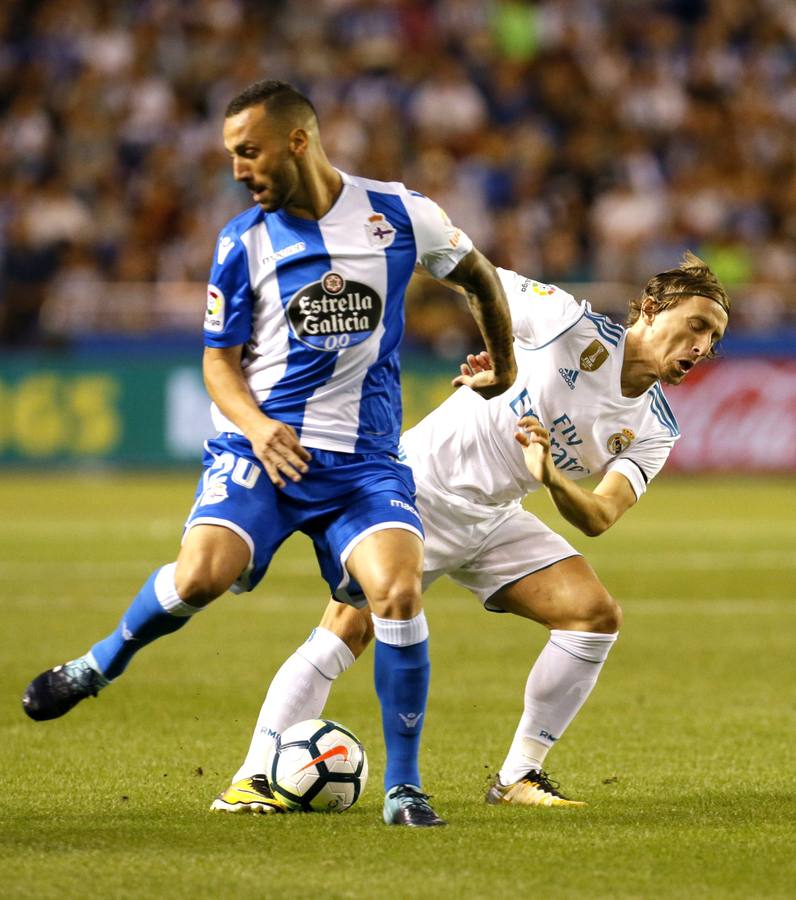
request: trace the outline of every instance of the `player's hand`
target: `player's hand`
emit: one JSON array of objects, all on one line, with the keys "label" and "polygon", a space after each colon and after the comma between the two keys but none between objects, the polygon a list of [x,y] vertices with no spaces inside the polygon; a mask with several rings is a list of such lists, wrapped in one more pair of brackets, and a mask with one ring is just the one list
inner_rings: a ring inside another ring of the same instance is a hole
[{"label": "player's hand", "polygon": [[306,473],[311,456],[309,452],[300,445],[295,429],[291,425],[263,416],[263,422],[254,434],[247,434],[255,454],[262,463],[272,483],[281,488],[285,487],[284,475],[294,482],[300,481],[302,474]]},{"label": "player's hand", "polygon": [[547,484],[551,473],[554,469],[551,453],[550,433],[534,416],[524,416],[518,420],[518,430],[515,434],[515,440],[522,446],[525,465],[532,477],[541,483]]},{"label": "player's hand", "polygon": [[487,351],[482,351],[477,354],[468,354],[465,362],[460,365],[460,375],[451,380],[454,387],[466,386],[487,399],[502,394],[511,386],[511,382],[497,377],[494,372],[490,356]]}]

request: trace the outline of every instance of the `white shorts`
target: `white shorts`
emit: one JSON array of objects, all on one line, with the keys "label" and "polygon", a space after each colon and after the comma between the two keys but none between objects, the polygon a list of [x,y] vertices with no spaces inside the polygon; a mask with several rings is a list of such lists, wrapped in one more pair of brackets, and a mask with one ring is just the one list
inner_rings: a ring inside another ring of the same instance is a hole
[{"label": "white shorts", "polygon": [[580,555],[571,545],[518,503],[496,507],[475,504],[463,505],[462,499],[436,489],[416,477],[417,494],[416,503],[423,520],[426,536],[424,557],[423,590],[441,576],[448,575],[456,582],[476,594],[488,611],[503,611],[489,600],[498,590],[528,575],[546,568],[567,558]]}]

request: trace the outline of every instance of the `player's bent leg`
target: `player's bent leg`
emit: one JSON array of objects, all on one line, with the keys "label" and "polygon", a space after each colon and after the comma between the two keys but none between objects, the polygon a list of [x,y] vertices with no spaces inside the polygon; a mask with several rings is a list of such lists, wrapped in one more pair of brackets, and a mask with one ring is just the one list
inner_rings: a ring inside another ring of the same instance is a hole
[{"label": "player's bent leg", "polygon": [[[226,793],[241,786],[250,793],[252,788],[246,782],[253,778],[264,778],[268,756],[278,735],[288,727],[301,721],[321,717],[334,680],[348,668],[363,651],[373,636],[369,610],[356,608],[330,599],[319,624],[304,643],[282,665],[272,680],[261,708],[246,757],[233,778],[231,786],[214,801],[211,809],[228,811],[229,798]],[[262,812],[256,805],[235,799],[235,812]]]},{"label": "player's bent leg", "polygon": [[528,575],[499,590],[489,598],[489,603],[504,610],[540,623],[551,629],[597,632],[610,634],[618,631],[622,621],[621,609],[599,580],[593,569],[582,556],[572,556],[539,571]]},{"label": "player's bent leg", "polygon": [[144,584],[112,633],[98,642],[83,656],[44,672],[31,682],[23,696],[23,708],[29,717],[39,721],[59,718],[88,696],[94,696],[123,672],[135,654],[146,645],[183,627],[191,616],[229,587],[248,564],[250,553],[246,543],[231,530],[214,526],[197,526],[188,535],[177,562],[166,565],[155,571]]},{"label": "player's bent leg", "polygon": [[415,533],[403,529],[389,528],[371,534],[360,542],[350,554],[345,566],[364,591],[371,609],[375,641],[374,666],[376,689],[381,705],[387,760],[384,783],[386,793],[383,815],[385,823],[419,827],[445,825],[430,805],[428,796],[421,791],[418,757],[429,684],[428,628],[421,604],[422,542]]},{"label": "player's bent leg", "polygon": [[550,638],[537,659],[527,679],[523,712],[506,759],[495,782],[487,793],[487,802],[535,806],[575,806],[584,804],[564,797],[543,770],[546,754],[562,735],[592,691],[621,624],[621,610],[599,581],[590,566],[580,557],[572,557],[505,587],[490,598],[490,604],[542,623],[550,628]]}]

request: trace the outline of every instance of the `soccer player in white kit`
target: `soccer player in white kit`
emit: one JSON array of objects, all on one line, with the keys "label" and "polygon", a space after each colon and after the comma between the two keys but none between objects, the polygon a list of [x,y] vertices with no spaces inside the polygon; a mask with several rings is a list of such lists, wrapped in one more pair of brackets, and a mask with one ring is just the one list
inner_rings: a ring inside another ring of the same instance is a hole
[{"label": "soccer player in white kit", "polygon": [[34,720],[57,718],[120,675],[138,649],[185,624],[190,617],[226,590],[251,590],[258,584],[280,544],[295,530],[312,537],[322,574],[338,600],[371,606],[376,640],[375,680],[382,711],[387,756],[384,821],[418,828],[443,824],[421,789],[418,754],[429,679],[428,630],[421,602],[423,530],[415,505],[411,469],[397,458],[401,419],[398,349],[403,333],[405,289],[416,264],[469,290],[475,298],[471,306],[497,364],[476,386],[486,397],[502,393],[516,377],[509,312],[497,272],[435,203],[401,185],[350,176],[332,167],[322,148],[315,111],[308,100],[284,82],[264,81],[252,85],[227,106],[223,139],[237,180],[249,187],[256,205],[233,219],[219,235],[211,271],[204,328],[204,374],[219,435],[205,445],[204,467],[177,560],[153,572],[113,632],[79,658],[40,674],[22,697],[25,711]]},{"label": "soccer player in white kit", "polygon": [[[561,514],[586,534],[596,536],[612,526],[642,495],[665,462],[680,432],[660,384],[677,385],[697,363],[711,356],[726,327],[731,303],[709,267],[688,253],[681,267],[654,276],[631,306],[626,329],[560,289],[499,269],[512,314],[518,379],[506,394],[485,401],[464,385],[402,438],[403,456],[413,469],[426,535],[423,587],[445,573],[477,595],[486,609],[514,613],[548,626],[550,637],[528,676],[523,713],[504,764],[487,794],[487,802],[532,806],[583,805],[564,797],[543,771],[544,758],[588,697],[619,631],[622,612],[581,555],[565,540],[520,505],[522,497],[544,485]],[[277,734],[297,720],[319,717],[333,681],[364,649],[372,633],[366,616],[331,602],[319,627],[280,669],[269,688],[245,762],[211,808],[231,812],[279,812],[259,793],[266,756]],[[466,384],[490,367],[487,354],[471,355],[455,383]],[[602,476],[593,492],[575,482],[590,475]]]}]

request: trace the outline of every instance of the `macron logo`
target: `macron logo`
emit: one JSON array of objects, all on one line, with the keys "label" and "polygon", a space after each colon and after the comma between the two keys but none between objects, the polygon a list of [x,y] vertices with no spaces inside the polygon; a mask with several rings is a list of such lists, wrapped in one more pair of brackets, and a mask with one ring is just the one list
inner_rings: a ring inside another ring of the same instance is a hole
[{"label": "macron logo", "polygon": [[234,240],[228,236],[224,236],[219,243],[217,253],[217,263],[222,266],[235,244]]},{"label": "macron logo", "polygon": [[575,390],[575,383],[579,374],[580,374],[579,370],[560,368],[558,371],[571,390]]},{"label": "macron logo", "polygon": [[406,728],[415,728],[419,722],[423,715],[423,713],[411,713],[404,714],[399,712],[398,715]]}]

